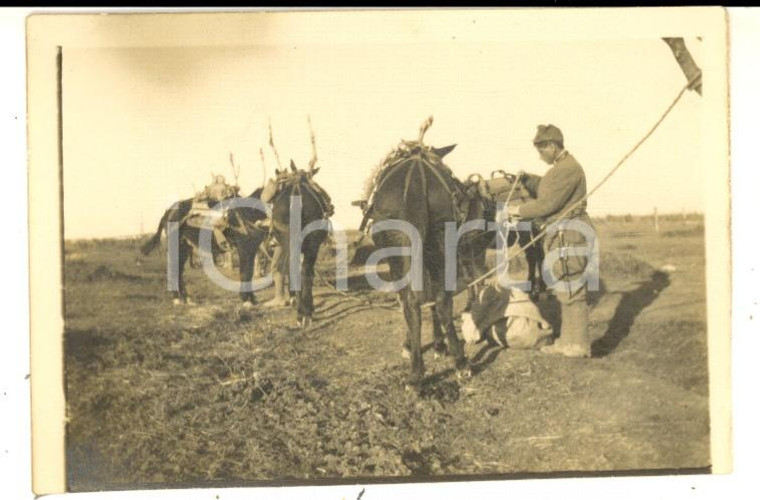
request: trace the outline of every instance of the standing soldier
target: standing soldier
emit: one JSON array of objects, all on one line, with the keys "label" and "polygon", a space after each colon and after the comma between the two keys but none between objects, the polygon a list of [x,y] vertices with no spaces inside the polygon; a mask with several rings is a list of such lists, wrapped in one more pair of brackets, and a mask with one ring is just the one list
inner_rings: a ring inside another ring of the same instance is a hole
[{"label": "standing soldier", "polygon": [[215,175],[213,181],[213,182],[205,187],[204,190],[199,193],[195,196],[196,201],[206,201],[216,203],[237,196],[239,191],[239,186],[232,186],[226,183],[226,180],[223,175]]},{"label": "standing soldier", "polygon": [[[555,125],[539,125],[533,142],[542,160],[552,166],[543,177],[519,172],[518,177],[523,180],[525,186],[535,198],[521,205],[507,207],[508,216],[524,219],[537,219],[547,225],[557,223],[558,231],[548,231],[544,239],[544,246],[547,257],[553,250],[560,255],[552,267],[553,277],[562,277],[554,282],[553,291],[561,306],[561,319],[560,336],[552,345],[542,348],[542,352],[549,354],[560,354],[570,357],[591,357],[591,345],[588,329],[587,283],[577,286],[578,280],[582,280],[589,259],[581,255],[575,255],[567,248],[576,247],[593,248],[594,242],[586,240],[584,234],[577,230],[562,229],[568,222],[585,223],[592,230],[587,233],[593,234],[593,226],[586,212],[586,201],[581,201],[586,195],[586,182],[584,170],[572,155],[565,149],[562,132]],[[567,215],[567,210],[578,203]]]},{"label": "standing soldier", "polygon": [[275,247],[270,264],[273,278],[274,290],[274,297],[263,304],[263,307],[270,308],[275,308],[284,307],[290,304],[288,285],[285,280],[289,275],[289,249],[284,247],[274,239]]}]

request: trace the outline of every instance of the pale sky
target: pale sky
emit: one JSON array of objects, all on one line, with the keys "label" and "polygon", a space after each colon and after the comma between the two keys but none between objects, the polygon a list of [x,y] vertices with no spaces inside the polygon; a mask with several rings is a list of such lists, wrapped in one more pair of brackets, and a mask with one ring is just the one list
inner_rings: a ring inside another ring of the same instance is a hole
[{"label": "pale sky", "polygon": [[[189,197],[211,180],[211,171],[232,178],[228,157],[231,151],[241,168],[240,185],[246,195],[263,181],[259,148],[264,148],[269,176],[277,165],[268,143],[267,121],[271,118],[276,144],[284,167],[292,157],[300,167],[306,167],[311,154],[306,116],[311,115],[321,170],[315,179],[331,194],[336,211],[333,221],[342,228],[357,228],[361,214],[350,202],[359,197],[369,172],[400,139],[416,139],[419,125],[431,114],[435,120],[425,139],[433,146],[458,145],[445,161],[461,179],[474,172],[487,176],[492,170],[546,172],[531,142],[537,124],[553,123],[563,130],[567,148],[585,168],[589,189],[599,181],[654,123],[686,81],[667,45],[657,38],[620,40],[512,41],[388,44],[378,43],[275,44],[235,46],[124,48],[67,48],[63,54],[65,238],[120,236],[155,230],[163,211],[175,201]],[[707,169],[700,160],[701,102],[698,95],[690,91],[650,140],[588,201],[591,215],[661,212],[703,211]],[[687,45],[700,64],[700,40],[688,38]]]}]

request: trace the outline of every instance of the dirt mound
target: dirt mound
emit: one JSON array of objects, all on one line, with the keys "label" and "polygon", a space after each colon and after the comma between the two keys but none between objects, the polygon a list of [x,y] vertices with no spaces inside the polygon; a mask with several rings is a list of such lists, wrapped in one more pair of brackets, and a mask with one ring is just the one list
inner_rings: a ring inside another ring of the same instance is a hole
[{"label": "dirt mound", "polygon": [[602,253],[600,257],[600,262],[599,271],[602,279],[609,278],[630,279],[635,280],[648,278],[656,272],[655,268],[646,262],[630,255],[622,253]]},{"label": "dirt mound", "polygon": [[145,277],[124,273],[120,271],[113,271],[105,265],[101,265],[87,275],[87,280],[91,282],[102,281],[113,281],[140,282],[145,281]]},{"label": "dirt mound", "polygon": [[669,238],[673,238],[695,236],[699,236],[704,234],[704,226],[700,224],[695,226],[677,229],[667,230],[662,233],[662,237]]}]

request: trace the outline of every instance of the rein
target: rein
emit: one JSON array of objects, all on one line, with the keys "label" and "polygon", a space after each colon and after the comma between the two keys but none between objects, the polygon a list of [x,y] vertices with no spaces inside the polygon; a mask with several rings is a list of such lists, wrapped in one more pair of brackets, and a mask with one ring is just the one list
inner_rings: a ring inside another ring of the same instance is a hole
[{"label": "rein", "polygon": [[[508,230],[505,233],[500,231],[499,234],[502,239],[504,244],[504,248],[508,247],[507,242],[508,244],[509,233],[515,228],[516,232],[516,225],[512,223],[510,219],[508,218],[502,222]],[[521,177],[517,177],[514,181],[503,206],[507,207],[513,195],[518,184],[522,183]]]}]

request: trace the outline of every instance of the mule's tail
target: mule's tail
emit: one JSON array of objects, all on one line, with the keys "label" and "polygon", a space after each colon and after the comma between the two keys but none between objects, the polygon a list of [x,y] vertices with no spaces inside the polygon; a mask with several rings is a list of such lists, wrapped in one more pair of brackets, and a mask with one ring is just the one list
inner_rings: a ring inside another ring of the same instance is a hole
[{"label": "mule's tail", "polygon": [[171,210],[166,210],[160,221],[158,228],[155,234],[147,241],[143,244],[140,248],[141,253],[146,256],[156,248],[160,242],[161,236],[167,221],[170,211]]}]

